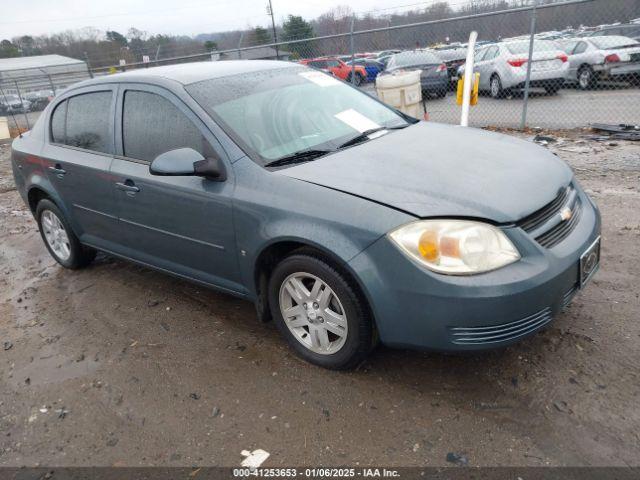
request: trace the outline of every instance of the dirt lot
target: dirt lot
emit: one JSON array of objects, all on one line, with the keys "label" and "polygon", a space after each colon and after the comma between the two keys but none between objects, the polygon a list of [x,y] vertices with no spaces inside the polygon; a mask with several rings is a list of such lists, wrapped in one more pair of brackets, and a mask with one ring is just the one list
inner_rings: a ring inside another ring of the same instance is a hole
[{"label": "dirt lot", "polygon": [[271,324],[258,324],[251,304],[103,255],[87,270],[73,272],[62,269],[48,256],[32,218],[13,187],[7,146],[0,147],[0,465],[185,465],[240,465],[240,450],[262,448],[271,454],[264,466],[370,465],[447,465],[447,453],[459,454],[471,465],[640,465],[640,256],[640,145],[618,141],[614,144],[566,140],[549,146],[574,167],[577,177],[601,207],[603,222],[602,268],[587,289],[546,330],[512,348],[476,356],[449,356],[379,348],[357,372],[337,373],[310,366],[294,357]]}]

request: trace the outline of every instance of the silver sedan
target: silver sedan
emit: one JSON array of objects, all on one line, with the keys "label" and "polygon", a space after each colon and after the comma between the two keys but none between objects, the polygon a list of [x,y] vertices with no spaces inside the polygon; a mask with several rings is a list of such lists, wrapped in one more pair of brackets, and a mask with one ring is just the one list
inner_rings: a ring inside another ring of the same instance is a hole
[{"label": "silver sedan", "polygon": [[[489,92],[493,98],[501,98],[511,91],[523,88],[525,84],[528,58],[529,40],[519,41],[502,42],[486,46],[477,52],[475,60],[474,71],[480,73],[480,90]],[[531,87],[541,87],[551,94],[555,94],[563,86],[568,74],[568,57],[553,41],[535,40],[532,59],[530,83]],[[463,65],[459,70],[459,75],[465,70]]]},{"label": "silver sedan", "polygon": [[584,90],[596,87],[600,80],[616,80],[629,81],[636,85],[640,85],[640,42],[624,36],[590,36],[592,37],[570,39],[562,42],[563,48],[569,56],[569,81],[576,82],[580,88]]}]

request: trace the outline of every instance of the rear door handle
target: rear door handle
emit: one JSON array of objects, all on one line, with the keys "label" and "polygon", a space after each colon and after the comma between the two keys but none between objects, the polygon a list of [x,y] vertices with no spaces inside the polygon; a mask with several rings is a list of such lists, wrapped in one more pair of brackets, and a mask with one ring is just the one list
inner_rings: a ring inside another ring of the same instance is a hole
[{"label": "rear door handle", "polygon": [[132,180],[128,179],[123,182],[116,182],[116,188],[123,191],[127,192],[127,194],[134,194],[140,191],[139,187],[135,186],[135,184]]},{"label": "rear door handle", "polygon": [[48,169],[52,172],[58,176],[58,178],[62,178],[66,173],[66,170],[62,169],[61,164],[57,163],[53,166],[49,166]]}]

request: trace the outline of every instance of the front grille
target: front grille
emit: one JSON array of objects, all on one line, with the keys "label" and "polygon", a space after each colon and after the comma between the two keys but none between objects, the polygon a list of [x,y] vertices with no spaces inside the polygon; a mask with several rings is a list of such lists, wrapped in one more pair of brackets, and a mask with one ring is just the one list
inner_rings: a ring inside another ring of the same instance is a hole
[{"label": "front grille", "polygon": [[572,216],[569,220],[561,222],[556,226],[544,234],[535,238],[542,247],[551,248],[559,243],[571,233],[579,221],[582,209],[579,199],[572,211]]},{"label": "front grille", "polygon": [[632,53],[634,54],[630,54],[630,61],[633,62],[640,62],[640,53]]},{"label": "front grille", "polygon": [[551,321],[552,315],[550,308],[546,308],[536,313],[516,321],[504,324],[488,326],[472,327],[453,327],[450,329],[452,338],[452,343],[462,345],[494,344],[519,338],[535,331]]},{"label": "front grille", "polygon": [[[580,199],[577,191],[571,184],[560,191],[557,197],[551,202],[539,210],[519,221],[517,225],[535,238],[540,245],[546,248],[551,248],[558,244],[568,236],[578,223],[581,213],[582,208]],[[564,219],[562,215],[568,209],[571,214],[570,218]]]}]

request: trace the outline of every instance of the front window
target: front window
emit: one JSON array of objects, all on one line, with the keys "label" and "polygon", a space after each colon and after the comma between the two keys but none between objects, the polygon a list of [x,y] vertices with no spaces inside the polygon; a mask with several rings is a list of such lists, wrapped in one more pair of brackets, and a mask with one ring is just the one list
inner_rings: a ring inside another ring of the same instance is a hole
[{"label": "front window", "polygon": [[322,149],[333,150],[355,135],[376,127],[398,127],[408,124],[400,114],[363,93],[324,73],[301,67],[286,67],[207,80],[186,86],[187,92],[255,159],[265,163],[288,156],[305,149]]}]

